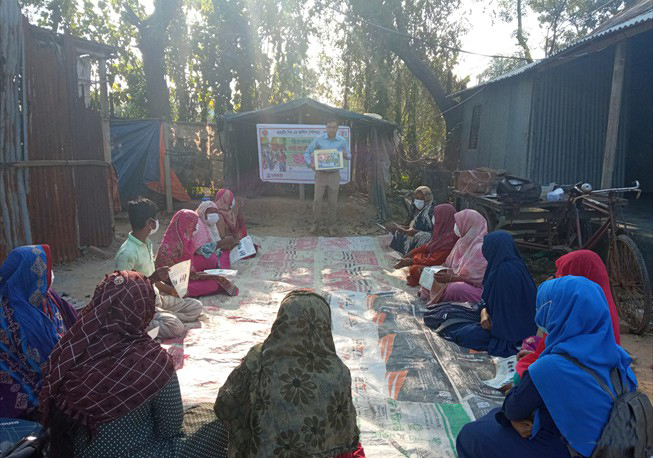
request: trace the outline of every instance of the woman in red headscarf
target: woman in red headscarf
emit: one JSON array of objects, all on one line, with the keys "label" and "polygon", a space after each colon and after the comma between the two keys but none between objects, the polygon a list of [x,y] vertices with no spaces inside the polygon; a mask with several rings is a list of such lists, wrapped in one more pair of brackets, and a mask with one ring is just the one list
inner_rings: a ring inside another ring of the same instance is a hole
[{"label": "woman in red headscarf", "polygon": [[238,288],[223,276],[207,274],[203,272],[207,267],[198,261],[203,258],[195,255],[196,250],[195,243],[195,236],[198,232],[200,223],[198,214],[191,210],[184,209],[177,212],[173,217],[164,235],[163,240],[156,255],[155,264],[157,268],[165,266],[172,266],[183,261],[191,260],[191,267],[188,293],[188,297],[199,297],[211,295],[224,291],[231,296],[238,295]]},{"label": "woman in red headscarf", "polygon": [[[603,291],[607,300],[609,306],[613,332],[617,344],[620,345],[620,329],[618,312],[611,291],[608,273],[604,263],[601,259],[595,252],[587,250],[579,250],[567,254],[559,258],[556,262],[557,271],[556,276],[557,278],[570,275],[584,277],[599,285]],[[531,364],[536,361],[546,347],[545,341],[546,335],[540,339],[536,338],[530,338],[536,345],[535,350],[531,352],[530,348],[524,351],[516,366],[517,374],[521,377]]]},{"label": "woman in red headscarf", "polygon": [[432,219],[433,227],[432,238],[427,244],[414,249],[404,258],[395,265],[395,269],[410,266],[409,274],[407,278],[407,282],[408,286],[418,286],[420,277],[423,269],[427,266],[443,265],[457,241],[458,237],[454,232],[456,208],[447,203],[439,205],[434,208],[434,213]]}]

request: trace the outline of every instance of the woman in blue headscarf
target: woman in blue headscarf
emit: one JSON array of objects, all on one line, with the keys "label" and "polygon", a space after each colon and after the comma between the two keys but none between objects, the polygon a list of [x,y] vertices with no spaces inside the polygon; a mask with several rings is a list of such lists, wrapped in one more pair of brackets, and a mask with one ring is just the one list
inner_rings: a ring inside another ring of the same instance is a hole
[{"label": "woman in blue headscarf", "polygon": [[42,366],[47,360],[54,346],[67,329],[76,321],[76,314],[73,308],[50,289],[52,277],[50,249],[48,245],[22,246],[11,251],[0,269],[0,417],[11,418],[29,418],[38,408],[38,395],[42,378]]},{"label": "woman in blue headscarf", "polygon": [[536,324],[547,333],[546,348],[538,360],[524,373],[520,385],[508,394],[501,409],[495,409],[480,419],[463,427],[457,438],[457,450],[460,458],[508,457],[570,457],[567,443],[583,456],[591,455],[611,412],[613,401],[592,376],[561,355],[567,355],[577,359],[581,364],[597,373],[604,383],[614,391],[610,377],[613,368],[618,368],[622,376],[622,383],[633,391],[637,388],[637,380],[630,367],[632,360],[624,350],[616,344],[608,304],[602,288],[584,277],[568,276],[544,282],[538,290]]},{"label": "woman in blue headscarf", "polygon": [[487,267],[483,278],[482,307],[479,322],[473,323],[461,323],[447,327],[440,334],[445,338],[454,342],[463,347],[481,351],[487,351],[490,355],[504,357],[516,355],[522,340],[536,333],[535,313],[536,287],[531,275],[510,234],[504,231],[494,231],[485,237],[482,247],[482,252],[487,261]]}]

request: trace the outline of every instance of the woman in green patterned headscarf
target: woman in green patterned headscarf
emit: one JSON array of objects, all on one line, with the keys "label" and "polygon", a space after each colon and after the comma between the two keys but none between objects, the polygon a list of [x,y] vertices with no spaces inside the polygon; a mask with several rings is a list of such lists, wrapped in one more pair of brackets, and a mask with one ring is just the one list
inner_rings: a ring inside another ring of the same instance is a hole
[{"label": "woman in green patterned headscarf", "polygon": [[294,291],[287,295],[282,302],[270,334],[263,343],[253,347],[240,364],[230,375],[219,393],[214,407],[217,416],[229,430],[229,457],[234,458],[271,457],[287,458],[304,457],[330,457],[355,451],[359,444],[359,430],[356,424],[356,412],[352,400],[350,371],[337,356],[331,331],[331,309],[322,296],[306,291]]}]

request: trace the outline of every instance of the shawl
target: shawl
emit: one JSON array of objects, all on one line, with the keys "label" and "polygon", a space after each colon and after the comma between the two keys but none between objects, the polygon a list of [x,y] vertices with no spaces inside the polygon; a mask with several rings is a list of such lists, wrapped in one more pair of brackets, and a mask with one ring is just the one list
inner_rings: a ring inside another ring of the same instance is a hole
[{"label": "shawl", "polygon": [[229,431],[229,456],[233,458],[282,456],[291,457],[331,457],[356,450],[359,442],[359,431],[356,425],[356,413],[351,394],[351,378],[349,370],[336,354],[331,328],[331,309],[323,298],[309,291],[293,291],[283,300],[270,334],[263,343],[252,348],[237,368],[232,372],[219,392],[215,405],[215,413]]},{"label": "shawl", "polygon": [[455,245],[458,238],[454,232],[455,216],[456,210],[451,204],[442,204],[435,207],[434,214],[435,223],[433,228],[432,237],[426,247],[429,254],[433,254],[439,251],[445,250],[451,251]]},{"label": "shawl", "polygon": [[10,399],[5,401],[0,411],[2,415],[21,415],[38,407],[38,393],[42,377],[42,366],[48,358],[53,348],[67,329],[56,303],[48,295],[51,276],[51,262],[50,249],[48,245],[22,246],[11,251],[0,268],[0,389],[9,395]]},{"label": "shawl", "polygon": [[148,336],[146,329],[155,312],[155,292],[149,280],[138,272],[120,271],[109,275],[97,286],[92,300],[83,310],[79,319],[54,348],[47,366],[40,398],[47,427],[49,409],[54,405],[76,422],[89,428],[92,435],[96,434],[98,425],[122,417],[140,406],[158,393],[170,380],[174,372],[173,362],[165,350]]},{"label": "shawl", "polygon": [[209,208],[213,208],[217,210],[217,206],[214,202],[208,201],[203,201],[199,206],[196,211],[199,221],[198,230],[194,237],[194,246],[196,250],[205,245],[210,244],[214,244],[221,240],[217,226],[217,224],[211,225],[206,222],[206,212]]},{"label": "shawl", "polygon": [[[536,287],[531,275],[510,234],[504,231],[495,231],[490,233],[485,237],[482,247],[482,251],[487,263],[483,281],[482,299],[492,320],[491,332],[492,336],[514,344],[536,333],[535,316]],[[493,354],[491,341],[488,353]]]},{"label": "shawl", "polygon": [[[536,324],[547,332],[546,348],[536,362],[530,366],[529,373],[557,427],[572,447],[584,456],[590,456],[610,415],[613,403],[609,395],[603,390],[592,376],[559,354],[565,354],[575,358],[598,375],[608,387],[612,387],[610,372],[615,367],[619,369],[623,378],[622,382],[633,390],[637,388],[637,380],[630,367],[632,359],[615,341],[608,303],[600,286],[584,277],[567,276],[542,283],[539,289],[537,299]],[[537,415],[532,435],[537,433]]]},{"label": "shawl", "polygon": [[238,219],[232,207],[232,202],[234,201],[235,197],[234,193],[227,189],[220,189],[216,194],[214,200],[221,218],[227,225],[234,234],[238,232]]},{"label": "shawl", "polygon": [[618,312],[611,291],[609,278],[607,270],[599,255],[589,250],[580,250],[566,254],[556,261],[557,272],[555,277],[560,277],[568,275],[582,276],[596,283],[602,288],[607,300],[610,310],[611,319],[616,342],[620,345],[620,329]]},{"label": "shawl", "polygon": [[185,209],[179,211],[173,216],[164,236],[156,256],[155,265],[157,268],[167,266],[171,266],[186,260],[191,259],[195,251],[194,236],[193,234],[198,226],[199,217],[194,211]]}]

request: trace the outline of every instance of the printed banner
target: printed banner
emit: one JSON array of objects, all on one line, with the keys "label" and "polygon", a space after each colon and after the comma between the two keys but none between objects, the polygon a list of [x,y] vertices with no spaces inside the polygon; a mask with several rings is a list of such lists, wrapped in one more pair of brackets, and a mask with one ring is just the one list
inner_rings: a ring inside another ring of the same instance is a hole
[{"label": "printed banner", "polygon": [[[314,184],[314,172],[305,161],[304,153],[312,141],[318,136],[326,133],[326,127],[317,125],[269,124],[257,124],[257,139],[259,159],[259,176],[262,181],[285,183]],[[340,184],[349,183],[351,174],[351,161],[344,159],[344,166],[340,171]],[[346,139],[351,149],[351,132],[348,126],[340,126],[337,134]]]}]

